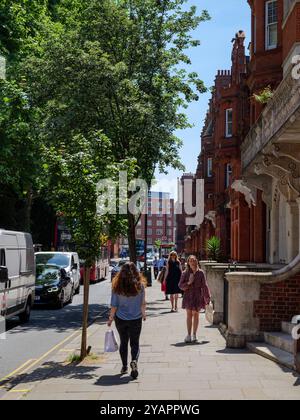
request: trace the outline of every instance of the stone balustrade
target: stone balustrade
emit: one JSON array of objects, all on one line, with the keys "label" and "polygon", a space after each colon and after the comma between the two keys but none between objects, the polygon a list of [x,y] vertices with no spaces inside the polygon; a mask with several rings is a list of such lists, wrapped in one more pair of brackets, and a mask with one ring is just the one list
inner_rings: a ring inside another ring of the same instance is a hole
[{"label": "stone balustrade", "polygon": [[294,114],[300,110],[300,80],[293,77],[291,69],[288,73],[286,78],[281,83],[275,92],[273,97],[266,106],[256,124],[252,127],[241,146],[241,151],[242,169],[245,170],[264,148],[268,145],[270,141],[279,138],[281,131],[285,125],[287,126],[292,123]]},{"label": "stone balustrade", "polygon": [[206,318],[211,324],[218,325],[224,321],[224,288],[225,274],[230,271],[240,272],[247,271],[261,270],[265,270],[270,268],[270,264],[263,264],[259,265],[255,264],[239,264],[235,265],[229,264],[219,263],[208,261],[200,261],[201,267],[205,274],[207,281],[211,294],[211,301],[212,305],[206,308]]}]

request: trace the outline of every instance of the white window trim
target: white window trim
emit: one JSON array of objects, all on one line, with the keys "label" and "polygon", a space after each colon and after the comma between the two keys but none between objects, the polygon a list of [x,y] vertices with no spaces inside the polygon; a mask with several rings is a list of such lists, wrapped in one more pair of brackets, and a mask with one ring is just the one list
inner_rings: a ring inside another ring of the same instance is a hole
[{"label": "white window trim", "polygon": [[[230,138],[233,137],[233,108],[229,108],[227,109],[226,110],[226,117],[225,126],[226,126],[225,130],[225,134],[226,138]],[[228,127],[229,129],[229,125],[228,116],[230,110],[232,115],[231,122],[231,133],[229,133]]]},{"label": "white window trim", "polygon": [[269,34],[268,29],[269,31],[269,26],[274,25],[275,25],[275,22],[271,24],[268,23],[268,5],[272,3],[277,3],[277,8],[278,6],[278,1],[276,0],[270,0],[265,3],[265,48],[268,52],[268,50],[276,49],[278,45],[278,15],[277,18],[277,23],[276,21],[277,29],[277,43],[273,45],[268,45],[269,36],[268,36]]},{"label": "white window trim", "polygon": [[211,178],[213,175],[213,170],[212,172],[213,166],[213,158],[209,157],[207,160],[207,177]]},{"label": "white window trim", "polygon": [[[232,176],[233,171],[232,170],[232,166],[229,162],[227,165],[226,163],[226,188],[229,188],[230,186],[230,180]],[[230,172],[229,170],[230,167]]]}]

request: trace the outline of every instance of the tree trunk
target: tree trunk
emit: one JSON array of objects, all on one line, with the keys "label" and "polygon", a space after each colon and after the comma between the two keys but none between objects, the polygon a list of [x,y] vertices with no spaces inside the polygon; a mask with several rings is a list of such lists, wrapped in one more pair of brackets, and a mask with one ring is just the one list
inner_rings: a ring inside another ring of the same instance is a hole
[{"label": "tree trunk", "polygon": [[128,215],[128,240],[129,248],[130,260],[136,264],[137,260],[136,249],[136,244],[135,225],[135,221],[134,214],[133,216],[130,212]]},{"label": "tree trunk", "polygon": [[30,188],[27,193],[26,200],[26,209],[25,213],[24,230],[26,232],[31,232],[31,212],[33,200],[33,196],[32,189]]},{"label": "tree trunk", "polygon": [[90,275],[90,266],[84,266],[84,291],[83,312],[82,331],[81,348],[81,352],[80,359],[83,360],[87,355],[87,330],[88,326],[89,304],[89,297]]}]

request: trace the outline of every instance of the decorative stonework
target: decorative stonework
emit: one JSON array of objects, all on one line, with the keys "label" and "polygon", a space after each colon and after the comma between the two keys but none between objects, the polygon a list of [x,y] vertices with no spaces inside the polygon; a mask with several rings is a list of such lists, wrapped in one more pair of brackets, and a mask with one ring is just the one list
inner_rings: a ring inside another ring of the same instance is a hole
[{"label": "decorative stonework", "polygon": [[293,118],[300,109],[300,79],[297,80],[293,79],[290,73],[280,84],[273,97],[267,105],[257,123],[253,126],[241,147],[242,168],[246,169],[259,153],[272,141],[278,141],[282,132],[294,123]]},{"label": "decorative stonework", "polygon": [[205,215],[205,219],[206,219],[211,222],[214,228],[216,228],[216,211],[210,211]]}]

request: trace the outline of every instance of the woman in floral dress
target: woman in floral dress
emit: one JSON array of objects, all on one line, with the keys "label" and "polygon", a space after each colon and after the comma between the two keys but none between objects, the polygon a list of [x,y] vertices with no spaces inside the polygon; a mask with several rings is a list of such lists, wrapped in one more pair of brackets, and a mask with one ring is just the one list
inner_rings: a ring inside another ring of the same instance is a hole
[{"label": "woman in floral dress", "polygon": [[198,261],[195,256],[190,256],[187,261],[187,267],[181,277],[179,285],[180,289],[184,291],[182,306],[187,312],[187,336],[185,339],[185,343],[198,342],[197,335],[199,324],[199,312],[209,304],[211,296],[203,271],[200,270]]}]

